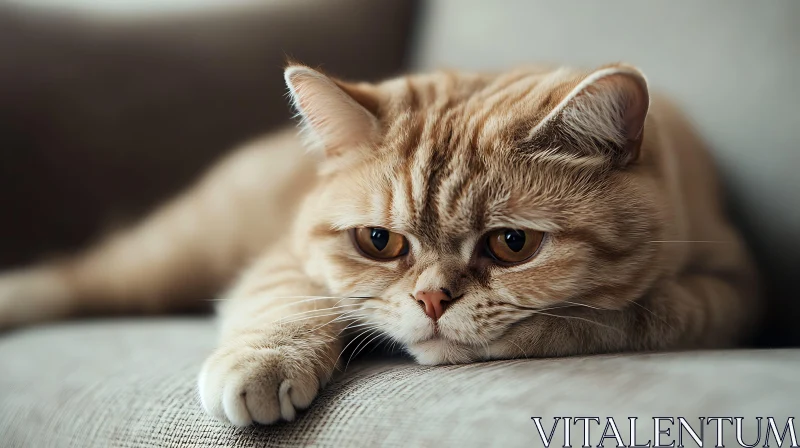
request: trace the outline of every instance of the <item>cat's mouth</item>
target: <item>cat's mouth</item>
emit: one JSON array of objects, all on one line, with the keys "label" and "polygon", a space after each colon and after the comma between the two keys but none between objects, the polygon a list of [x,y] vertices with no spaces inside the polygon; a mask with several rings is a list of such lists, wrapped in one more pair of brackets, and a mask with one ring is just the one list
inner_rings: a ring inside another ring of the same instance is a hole
[{"label": "cat's mouth", "polygon": [[408,350],[416,359],[421,364],[427,365],[450,364],[458,364],[472,362],[479,358],[473,348],[448,338],[439,334],[440,335],[434,335],[427,339],[408,345]]},{"label": "cat's mouth", "polygon": [[439,326],[438,324],[434,324],[432,334],[425,338],[420,339],[415,342],[416,344],[433,343],[444,343],[462,346],[468,346],[472,344],[467,343],[454,335],[448,334],[448,330]]}]

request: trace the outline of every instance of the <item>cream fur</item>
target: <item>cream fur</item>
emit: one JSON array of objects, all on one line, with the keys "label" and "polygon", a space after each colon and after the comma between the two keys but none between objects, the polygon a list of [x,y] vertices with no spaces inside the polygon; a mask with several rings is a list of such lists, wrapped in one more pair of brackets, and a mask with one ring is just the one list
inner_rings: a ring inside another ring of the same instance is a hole
[{"label": "cream fur", "polygon": [[[70,258],[0,276],[0,328],[85,314],[174,312],[202,307],[206,298],[219,293],[220,342],[199,373],[198,387],[203,407],[212,416],[238,426],[294,419],[350,357],[383,342],[398,346],[424,364],[462,363],[489,359],[730,346],[749,336],[760,312],[756,274],[739,235],[724,214],[711,158],[689,125],[662,97],[650,101],[644,77],[634,68],[618,64],[589,73],[567,68],[552,70],[527,68],[500,74],[434,73],[401,77],[377,84],[347,84],[300,65],[287,68],[286,80],[309,145],[322,150],[306,154],[294,132],[282,132],[238,149],[189,190],[139,223]],[[486,255],[483,242],[488,231],[507,227],[547,233],[535,256],[516,266],[501,266]],[[409,253],[386,263],[364,257],[352,244],[349,231],[356,227],[383,227],[406,237]],[[454,299],[436,323],[426,315],[414,293],[446,287]]]}]

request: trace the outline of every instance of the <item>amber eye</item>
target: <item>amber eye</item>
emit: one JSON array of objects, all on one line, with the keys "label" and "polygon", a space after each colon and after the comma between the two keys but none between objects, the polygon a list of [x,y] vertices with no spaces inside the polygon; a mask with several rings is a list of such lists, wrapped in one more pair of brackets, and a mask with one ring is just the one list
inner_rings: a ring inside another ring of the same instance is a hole
[{"label": "amber eye", "polygon": [[514,229],[498,229],[488,233],[486,239],[486,247],[489,253],[494,259],[502,264],[517,264],[528,260],[536,253],[544,237],[544,233],[538,231]]},{"label": "amber eye", "polygon": [[406,254],[408,251],[408,244],[406,239],[401,235],[379,227],[362,227],[354,229],[353,234],[353,240],[359,252],[368,257],[378,260],[390,260]]}]

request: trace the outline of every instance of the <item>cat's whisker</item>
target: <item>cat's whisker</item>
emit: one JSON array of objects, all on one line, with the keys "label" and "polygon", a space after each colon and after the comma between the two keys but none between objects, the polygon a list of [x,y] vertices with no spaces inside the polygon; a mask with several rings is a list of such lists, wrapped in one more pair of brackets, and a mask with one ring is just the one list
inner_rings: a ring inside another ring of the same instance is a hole
[{"label": "cat's whisker", "polygon": [[371,338],[367,340],[366,341],[362,348],[357,347],[353,354],[351,355],[351,359],[356,358],[361,352],[363,350],[371,343],[377,339],[383,336],[383,333],[379,330],[381,329],[377,329],[378,332]]},{"label": "cat's whisker", "polygon": [[[309,299],[307,300],[300,300],[289,303],[302,303],[310,301],[331,299],[338,297],[316,296],[307,295],[293,296],[273,296],[266,294],[253,295],[253,297],[257,297],[272,301],[272,300],[295,299]],[[212,300],[223,301],[230,300],[225,297],[220,297]]]},{"label": "cat's whisker", "polygon": [[307,331],[312,332],[324,327],[326,327],[338,323],[342,324],[356,322],[360,321],[364,317],[356,315],[351,316],[341,316],[334,319],[323,322],[318,324],[314,327]]},{"label": "cat's whisker", "polygon": [[335,310],[351,310],[360,308],[360,304],[334,304],[329,306],[310,309],[302,310],[292,314],[289,316],[299,316],[304,314],[308,314],[316,312],[330,311]]},{"label": "cat's whisker", "polygon": [[339,322],[348,321],[347,326],[338,332],[337,336],[341,334],[348,327],[353,324],[359,323],[364,321],[368,316],[365,314],[357,312],[361,310],[356,310],[346,311],[339,316],[329,321],[319,325],[311,330],[315,330],[319,328]]},{"label": "cat's whisker", "polygon": [[360,352],[359,348],[368,340],[373,340],[369,338],[372,335],[376,332],[380,331],[380,328],[375,328],[369,333],[368,333],[366,337],[362,339],[361,343],[358,344],[351,353],[345,367],[344,371],[346,372],[348,367],[349,367],[349,364],[352,360],[357,354],[359,352]]},{"label": "cat's whisker", "polygon": [[[272,312],[310,302],[327,301],[334,299],[341,299],[334,304],[335,306],[348,299],[363,299],[366,297],[350,297],[328,296],[276,296],[274,297],[269,297],[270,300],[279,300],[301,298],[306,298],[302,300],[293,301],[271,308]],[[229,299],[223,298],[219,298],[217,299],[210,299],[207,301],[220,302],[226,301]],[[328,307],[312,310],[306,310],[312,312],[318,310],[322,310]],[[347,304],[347,306],[356,306],[359,304]]]},{"label": "cat's whisker", "polygon": [[310,314],[319,313],[323,313],[336,310],[341,312],[358,309],[358,304],[352,304],[338,305],[334,304],[334,305],[321,308],[315,308],[315,309],[299,311],[280,318],[280,320],[292,319],[296,317],[304,316]]},{"label": "cat's whisker", "polygon": [[590,319],[584,318],[577,316],[571,316],[552,314],[539,311],[535,311],[531,310],[534,314],[540,314],[548,316],[557,318],[572,319],[578,320],[590,323],[603,327],[616,332],[623,336],[624,334],[620,329],[598,322]]},{"label": "cat's whisker", "polygon": [[300,298],[306,299],[302,301],[290,302],[288,304],[296,303],[300,303],[323,300],[333,300],[338,299],[339,302],[350,299],[357,300],[364,300],[372,297],[346,296],[282,296],[269,296],[268,298],[271,300],[280,300]]},{"label": "cat's whisker", "polygon": [[529,357],[526,351],[519,345],[515,342],[514,342],[513,338],[509,338],[508,341],[510,343],[514,345],[519,351],[523,356],[523,357],[527,358]]},{"label": "cat's whisker", "polygon": [[[362,321],[366,316],[360,314],[356,314],[344,315],[344,314],[331,320],[318,325],[315,327],[309,330],[309,332],[314,332],[319,329],[326,326],[331,325],[338,322],[349,321],[348,326]],[[337,334],[337,336],[340,335],[343,330],[340,330]]]},{"label": "cat's whisker", "polygon": [[643,305],[634,300],[627,299],[627,302],[640,307],[649,313],[654,317],[658,319],[663,323],[669,328],[672,330],[677,331],[668,321]]},{"label": "cat's whisker", "polygon": [[[576,306],[584,306],[592,308],[590,306],[577,303],[571,303],[567,305],[562,305],[554,306],[543,308],[535,308],[534,310],[542,311],[546,311],[562,309],[569,308]],[[593,308],[599,310],[603,308]]]},{"label": "cat's whisker", "polygon": [[[368,331],[375,330],[380,328],[380,326],[374,325],[369,325],[371,326],[366,326],[362,328],[359,330],[353,330],[356,331]],[[348,332],[341,336],[347,339],[349,339]],[[355,337],[356,336],[352,337],[355,338]]]},{"label": "cat's whisker", "polygon": [[378,342],[374,347],[370,349],[369,353],[373,352],[383,344],[384,346],[389,344],[388,343],[392,341],[392,339],[388,334],[382,333],[381,332]]},{"label": "cat's whisker", "polygon": [[732,244],[728,241],[716,240],[655,240],[653,241],[648,241],[648,243],[691,243],[712,244]]},{"label": "cat's whisker", "polygon": [[344,354],[347,349],[351,344],[371,330],[373,328],[368,328],[363,330],[351,339],[340,352],[339,356],[338,356],[334,365],[338,365],[338,363],[341,358],[342,354]]},{"label": "cat's whisker", "polygon": [[505,304],[517,309],[529,311],[545,311],[569,308],[574,306],[578,306],[583,305],[578,303],[571,303],[567,305],[559,305],[542,308],[536,307],[532,307],[510,303]]},{"label": "cat's whisker", "polygon": [[368,299],[375,298],[372,296],[350,296],[346,295],[342,296],[332,296],[310,295],[297,295],[293,296],[270,296],[267,298],[274,299],[297,299],[295,298],[304,299],[364,299]]},{"label": "cat's whisker", "polygon": [[329,301],[335,299],[340,299],[334,304],[338,304],[346,300],[351,299],[367,299],[364,297],[351,297],[329,296],[279,296],[275,297],[269,297],[269,300],[280,300],[300,298],[305,298],[304,300],[294,301],[286,303],[274,308],[274,310],[279,310],[283,308],[294,306],[300,304],[311,302],[325,301]]},{"label": "cat's whisker", "polygon": [[[675,328],[668,323],[665,319],[643,305],[633,300],[626,299],[626,301],[643,309],[659,320],[670,328],[670,329],[675,330]],[[597,307],[582,303],[567,301],[562,302],[577,306],[581,306],[597,310],[609,311],[610,310],[601,307]],[[540,309],[545,311],[548,309]],[[552,309],[558,309],[556,308],[549,308]]]},{"label": "cat's whisker", "polygon": [[327,307],[311,309],[312,310],[305,310],[294,313],[284,317],[282,319],[292,318],[313,313],[325,312],[329,311],[338,310],[348,310],[359,309],[354,307],[359,307],[359,304],[345,304],[341,305],[335,304],[334,305]]},{"label": "cat's whisker", "polygon": [[[360,330],[363,331],[378,330],[382,328],[382,326],[378,325],[371,325],[363,328]],[[344,336],[347,337],[347,335]]]},{"label": "cat's whisker", "polygon": [[584,307],[596,310],[601,310],[608,311],[607,309],[600,307],[590,305],[583,303],[577,302],[565,301],[562,303],[566,303],[571,305]]},{"label": "cat's whisker", "polygon": [[[356,315],[360,318],[365,318],[369,317],[368,314],[364,313],[360,313],[358,312],[363,311],[363,308],[359,308],[352,310],[346,311],[342,313],[342,318],[345,319],[349,317],[350,316]],[[335,322],[339,321],[339,318],[335,318],[330,322]]]},{"label": "cat's whisker", "polygon": [[[356,320],[352,322],[351,322],[341,330],[337,334],[340,335],[345,331],[349,329],[352,329],[370,325],[375,325],[375,324],[368,322],[362,323],[358,323],[360,322]],[[358,325],[353,325],[356,324]]]},{"label": "cat's whisker", "polygon": [[361,310],[355,310],[336,318],[327,323],[329,325],[338,322],[349,320],[354,320],[354,322],[350,322],[351,324],[360,321],[369,317],[365,314],[356,314],[356,312]]},{"label": "cat's whisker", "polygon": [[[375,297],[367,296],[317,296],[302,295],[298,296],[269,296],[265,298],[272,300],[299,299],[306,299],[304,300],[295,301],[284,304],[290,306],[296,304],[305,303],[313,301],[318,301],[336,299],[340,299],[344,300],[349,299],[372,299]],[[216,297],[218,298],[203,299],[204,301],[219,302],[223,302],[229,300],[228,298],[224,298]]]},{"label": "cat's whisker", "polygon": [[[296,319],[286,320],[280,319],[275,322],[278,324],[284,324],[300,322],[305,321],[312,319],[320,319],[328,317],[338,316],[342,316],[342,312],[334,312],[318,315],[314,315],[301,317]],[[331,322],[326,322],[327,325]],[[325,310],[318,310],[321,311],[327,311]]]},{"label": "cat's whisker", "polygon": [[[334,297],[318,296],[303,300],[293,301],[287,302],[280,306],[282,307],[296,305],[310,302],[314,302],[325,301],[330,302],[337,299],[334,305],[338,305],[346,300],[353,299],[353,297]],[[272,297],[269,299],[273,299],[281,300],[286,299],[290,299],[293,297]],[[357,300],[363,299],[359,297]]]}]

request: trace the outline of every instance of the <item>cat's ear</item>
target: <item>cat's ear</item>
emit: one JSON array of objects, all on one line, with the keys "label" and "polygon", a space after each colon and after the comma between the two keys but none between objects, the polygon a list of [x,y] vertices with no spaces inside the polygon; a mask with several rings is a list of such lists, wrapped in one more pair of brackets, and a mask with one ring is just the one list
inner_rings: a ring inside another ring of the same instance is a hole
[{"label": "cat's ear", "polygon": [[558,104],[529,134],[529,140],[537,147],[558,148],[578,156],[601,157],[618,167],[625,166],[638,158],[643,136],[644,125],[649,106],[649,97],[646,79],[638,69],[625,65],[617,65],[596,70],[581,81]]},{"label": "cat's ear", "polygon": [[362,85],[346,83],[329,77],[318,71],[302,65],[289,65],[283,74],[294,106],[301,118],[302,131],[307,143],[315,149],[321,149],[329,156],[339,155],[347,149],[372,143],[379,137],[379,121],[376,115],[378,106],[378,101],[371,91]]}]

